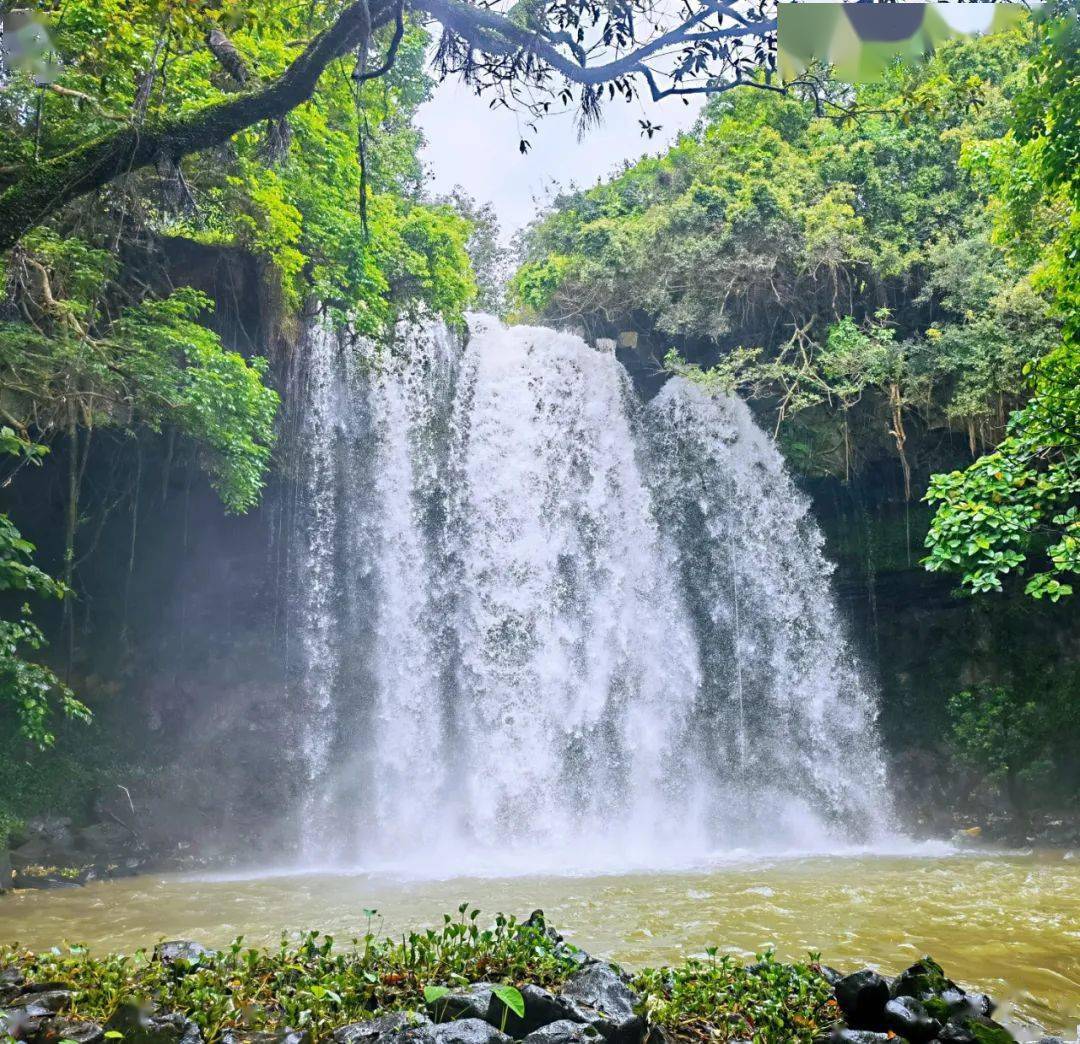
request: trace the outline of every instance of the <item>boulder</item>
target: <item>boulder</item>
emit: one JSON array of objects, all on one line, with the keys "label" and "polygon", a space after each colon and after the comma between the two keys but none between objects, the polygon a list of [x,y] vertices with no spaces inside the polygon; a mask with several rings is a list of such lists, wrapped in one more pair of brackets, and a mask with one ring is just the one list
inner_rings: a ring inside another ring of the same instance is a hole
[{"label": "boulder", "polygon": [[836,1029],[828,1038],[829,1044],[889,1044],[893,1039],[889,1034],[863,1030],[849,1029]]},{"label": "boulder", "polygon": [[196,1024],[179,1013],[158,1014],[152,1007],[131,1003],[123,1003],[105,1025],[106,1032],[122,1032],[124,1044],[202,1044],[201,1032]]},{"label": "boulder", "polygon": [[520,989],[525,1009],[523,1018],[507,1008],[497,996],[492,993],[485,1017],[488,1022],[499,1027],[514,1038],[522,1038],[549,1024],[561,1021],[587,1022],[575,1016],[574,1007],[545,989],[528,983]]},{"label": "boulder", "polygon": [[922,1044],[933,1039],[941,1028],[941,1021],[930,1016],[922,1002],[912,997],[902,996],[888,1001],[884,1008],[885,1027],[914,1044]]},{"label": "boulder", "polygon": [[892,998],[907,996],[922,1000],[942,994],[948,990],[957,990],[956,984],[946,978],[940,965],[929,956],[925,956],[902,973],[894,980],[891,991]]},{"label": "boulder", "polygon": [[69,1041],[75,1044],[101,1044],[104,1039],[104,1028],[97,1023],[66,1018],[57,1018],[47,1022],[37,1035],[37,1044],[58,1044],[62,1041]]},{"label": "boulder", "polygon": [[75,834],[74,841],[76,846],[97,856],[108,856],[130,848],[136,841],[131,829],[115,821],[102,821],[79,829]]},{"label": "boulder", "polygon": [[977,1039],[970,1029],[955,1023],[947,1023],[939,1032],[937,1040],[945,1044],[977,1044]]},{"label": "boulder", "polygon": [[455,989],[441,997],[427,1004],[428,1013],[435,1022],[444,1022],[461,1018],[478,1019],[487,1019],[490,1007],[494,998],[492,983],[480,982],[461,989]]},{"label": "boulder", "polygon": [[883,977],[871,969],[865,969],[843,977],[835,984],[835,997],[847,1021],[853,1029],[884,1030],[884,1008],[890,997],[889,985]]},{"label": "boulder", "polygon": [[171,970],[183,973],[194,969],[206,959],[216,955],[216,951],[208,949],[196,942],[185,940],[174,940],[160,943],[154,947],[153,959],[161,963]]},{"label": "boulder", "polygon": [[9,852],[5,846],[4,848],[0,848],[0,895],[11,889],[13,881],[13,870]]},{"label": "boulder", "polygon": [[423,1041],[432,1041],[436,1044],[511,1044],[511,1038],[483,1019],[467,1018],[426,1027],[422,1036]]},{"label": "boulder", "polygon": [[310,1033],[288,1029],[275,1032],[270,1032],[239,1030],[229,1030],[224,1032],[221,1039],[222,1044],[311,1044]]},{"label": "boulder", "polygon": [[645,1019],[635,1011],[641,1000],[626,984],[619,972],[608,964],[597,962],[586,966],[569,977],[559,997],[568,1004],[569,1019],[594,1026],[611,1044],[640,1044],[644,1037],[646,1026]]},{"label": "boulder", "polygon": [[432,1021],[424,1014],[412,1012],[397,1012],[340,1027],[333,1032],[334,1044],[365,1044],[383,1036],[393,1036],[412,1028],[430,1026]]},{"label": "boulder", "polygon": [[[593,1026],[566,1019],[562,1019],[548,1024],[530,1033],[524,1038],[525,1044],[598,1044],[602,1039],[597,1029]],[[654,1026],[650,1031],[649,1044],[664,1044],[661,1030]]]},{"label": "boulder", "polygon": [[23,994],[6,1003],[10,1009],[34,1009],[36,1013],[42,1013],[55,1014],[66,1010],[72,1006],[74,998],[74,991],[67,989],[36,989],[32,988],[24,988]]},{"label": "boulder", "polygon": [[954,1044],[969,1044],[973,1041],[979,1044],[1014,1044],[1016,1038],[1010,1031],[987,1016],[969,1016],[955,1019],[941,1030],[938,1039]]},{"label": "boulder", "polygon": [[0,1010],[0,1040],[9,1037],[18,1040],[24,1040],[35,1036],[40,1030],[43,1025],[53,1018],[53,1014],[39,1007],[23,1007],[18,1009],[6,1010]]}]

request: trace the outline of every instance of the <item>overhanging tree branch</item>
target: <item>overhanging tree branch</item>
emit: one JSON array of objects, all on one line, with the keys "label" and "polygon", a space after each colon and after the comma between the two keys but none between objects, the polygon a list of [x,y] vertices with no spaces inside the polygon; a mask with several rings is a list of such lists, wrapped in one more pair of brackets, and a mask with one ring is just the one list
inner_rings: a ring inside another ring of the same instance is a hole
[{"label": "overhanging tree branch", "polygon": [[[651,0],[521,0],[505,14],[470,0],[354,0],[311,42],[276,81],[252,88],[246,70],[237,66],[233,78],[250,89],[176,119],[127,125],[58,157],[24,168],[0,195],[0,251],[12,247],[21,236],[67,204],[138,168],[157,162],[177,163],[183,156],[224,143],[242,130],[267,120],[278,120],[312,97],[321,74],[333,60],[357,52],[357,81],[387,74],[394,63],[404,31],[404,16],[410,11],[440,23],[444,29],[437,62],[442,73],[458,73],[479,88],[505,88],[516,102],[537,113],[547,112],[554,97],[567,104],[578,87],[583,119],[596,118],[603,100],[599,88],[631,99],[642,82],[655,101],[671,95],[712,94],[752,80],[746,69],[766,63],[776,22],[764,0],[739,0],[741,7],[723,0],[687,0],[685,13],[658,21]],[[386,57],[376,69],[367,70],[367,49],[373,31],[394,20],[395,26]],[[230,58],[228,38],[211,36],[215,54]],[[518,84],[541,99],[520,102]],[[638,21],[649,23],[648,38],[639,39]]]}]

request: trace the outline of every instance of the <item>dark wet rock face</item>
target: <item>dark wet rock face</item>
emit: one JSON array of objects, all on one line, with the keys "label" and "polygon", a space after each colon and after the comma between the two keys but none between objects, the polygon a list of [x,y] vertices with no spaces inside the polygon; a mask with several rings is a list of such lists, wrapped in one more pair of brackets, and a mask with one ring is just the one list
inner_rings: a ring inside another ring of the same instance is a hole
[{"label": "dark wet rock face", "polygon": [[880,975],[868,968],[843,977],[835,985],[836,1000],[849,1026],[854,1029],[884,1030],[885,1007],[890,998],[889,983]]},{"label": "dark wet rock face", "polygon": [[574,1017],[574,1007],[563,999],[540,987],[530,984],[522,987],[520,991],[525,1007],[524,1017],[520,1017],[506,1007],[497,996],[492,995],[486,1017],[488,1022],[503,1029],[512,1037],[522,1038],[549,1024],[561,1021],[583,1021]]},{"label": "dark wet rock face", "polygon": [[620,974],[608,965],[598,962],[587,965],[570,977],[559,996],[567,1003],[571,1020],[591,1025],[606,1039],[616,1044],[639,1044],[645,1036],[645,1020],[634,1010],[641,1001],[626,984]]},{"label": "dark wet rock face", "polygon": [[942,968],[930,957],[924,957],[899,975],[894,981],[891,992],[893,998],[905,996],[923,1000],[929,997],[939,996],[948,991],[957,991],[956,984],[946,978]]},{"label": "dark wet rock face", "polygon": [[106,1025],[106,1030],[123,1033],[123,1044],[202,1044],[201,1032],[196,1024],[179,1013],[158,1014],[150,1008],[130,1003],[121,1005]]},{"label": "dark wet rock face", "polygon": [[279,1032],[265,1032],[238,1030],[226,1031],[221,1037],[222,1044],[311,1044],[311,1039],[308,1033],[286,1029]]},{"label": "dark wet rock face", "polygon": [[430,1015],[435,1022],[446,1022],[460,1018],[475,1019],[486,1019],[494,997],[492,983],[480,982],[461,989],[456,989],[428,1003],[427,1008]]},{"label": "dark wet rock face", "polygon": [[432,1041],[436,1044],[510,1044],[511,1038],[484,1020],[471,1018],[444,1023],[425,1028],[422,1038],[423,1041]]},{"label": "dark wet rock face", "polygon": [[101,1044],[104,1040],[105,1031],[103,1027],[93,1022],[62,1018],[51,1020],[40,1032],[37,1037],[38,1044],[58,1044],[62,1041],[69,1041],[75,1044]]},{"label": "dark wet rock face", "polygon": [[[524,1038],[526,1044],[599,1044],[602,1039],[598,1031],[593,1026],[563,1019],[548,1024],[534,1031]],[[650,1036],[650,1044],[661,1044],[660,1040],[653,1041]]]},{"label": "dark wet rock face", "polygon": [[333,1038],[336,1044],[366,1044],[384,1035],[393,1035],[414,1027],[431,1026],[431,1020],[424,1014],[413,1012],[396,1012],[365,1021],[344,1026],[334,1031]]},{"label": "dark wet rock face", "polygon": [[941,1022],[930,1016],[922,1002],[912,997],[902,996],[891,1000],[885,1005],[884,1014],[886,1028],[915,1044],[923,1044],[933,1039],[941,1028]]},{"label": "dark wet rock face", "polygon": [[35,990],[31,987],[31,992],[27,992],[6,1003],[10,1009],[25,1009],[32,1014],[54,1014],[67,1010],[72,1006],[74,998],[73,991],[65,989],[47,989]]},{"label": "dark wet rock face", "polygon": [[828,1039],[830,1044],[887,1044],[893,1039],[888,1034],[864,1030],[846,1029],[838,1029],[833,1032]]}]

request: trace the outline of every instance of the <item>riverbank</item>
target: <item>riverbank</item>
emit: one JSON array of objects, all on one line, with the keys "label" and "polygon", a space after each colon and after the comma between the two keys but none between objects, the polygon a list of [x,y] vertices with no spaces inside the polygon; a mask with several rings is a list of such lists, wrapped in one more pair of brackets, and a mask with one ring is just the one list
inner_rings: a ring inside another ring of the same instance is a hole
[{"label": "riverbank", "polygon": [[615,964],[593,958],[550,927],[539,910],[524,922],[500,916],[488,928],[464,905],[438,929],[409,933],[396,942],[367,933],[340,950],[332,937],[313,933],[271,949],[246,948],[241,940],[218,951],[187,940],[160,944],[151,952],[95,957],[79,946],[36,953],[0,947],[0,1033],[34,1044],[96,1044],[113,1039],[142,1044],[293,1044],[333,1040],[334,1044],[667,1044],[704,1041],[768,1044],[880,1044],[899,1039],[915,1044],[1006,1044],[1019,1039],[993,1018],[997,1006],[988,995],[960,988],[931,958],[923,958],[891,979],[870,968],[842,974],[811,955],[805,962],[783,963],[767,952],[748,964],[712,950],[677,965],[628,973]]}]

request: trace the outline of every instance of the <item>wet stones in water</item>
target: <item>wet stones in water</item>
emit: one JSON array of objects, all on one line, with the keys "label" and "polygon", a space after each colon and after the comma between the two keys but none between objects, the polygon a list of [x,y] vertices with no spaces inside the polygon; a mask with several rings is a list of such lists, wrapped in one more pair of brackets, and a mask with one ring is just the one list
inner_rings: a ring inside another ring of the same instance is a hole
[{"label": "wet stones in water", "polygon": [[[598,1030],[593,1026],[566,1019],[562,1019],[548,1024],[530,1033],[524,1038],[525,1044],[600,1044],[602,1038]],[[658,1040],[655,1044],[661,1044]]]},{"label": "wet stones in water", "polygon": [[383,1036],[394,1036],[408,1029],[430,1026],[432,1021],[424,1014],[415,1012],[396,1012],[372,1019],[343,1026],[334,1031],[333,1038],[335,1044],[367,1044]]},{"label": "wet stones in water", "polygon": [[637,995],[628,987],[620,974],[608,965],[596,961],[573,974],[567,981],[560,995],[561,1000],[568,1003],[569,1018],[593,1026],[606,1039],[614,1044],[640,1044],[645,1034],[645,1020],[634,1011],[640,1002]]},{"label": "wet stones in water", "polygon": [[854,1029],[885,1030],[885,1007],[890,999],[889,985],[882,976],[870,969],[865,969],[843,977],[835,984],[835,996],[847,1023]]},{"label": "wet stones in water", "polygon": [[891,1000],[885,1005],[884,1014],[886,1028],[903,1037],[914,1044],[923,1044],[933,1039],[941,1028],[941,1022],[930,1016],[922,1002],[912,997],[902,996]]},{"label": "wet stones in water", "polygon": [[890,995],[895,998],[906,996],[922,1000],[941,995],[948,991],[961,992],[951,980],[947,979],[941,966],[929,956],[924,957],[904,971],[894,980]]}]

